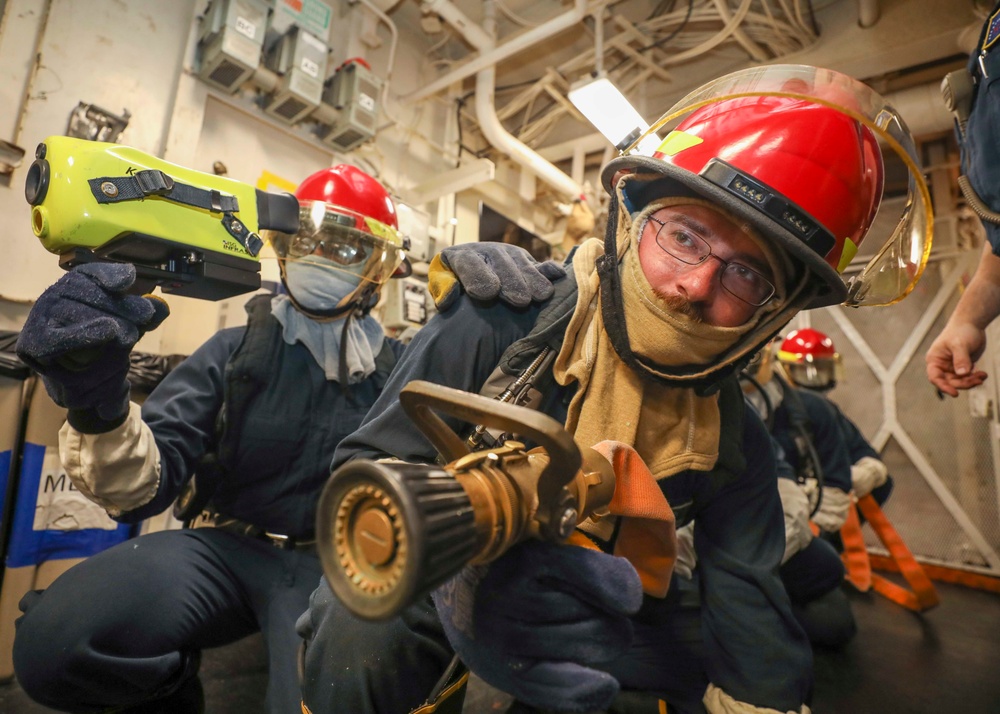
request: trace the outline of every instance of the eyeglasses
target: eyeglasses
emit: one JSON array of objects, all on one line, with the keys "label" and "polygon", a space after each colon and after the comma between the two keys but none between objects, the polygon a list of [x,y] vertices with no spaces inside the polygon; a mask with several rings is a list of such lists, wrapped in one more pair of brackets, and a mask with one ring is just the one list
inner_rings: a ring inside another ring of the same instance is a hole
[{"label": "eyeglasses", "polygon": [[649,220],[659,225],[655,238],[657,245],[671,256],[688,265],[700,265],[711,256],[724,265],[721,277],[722,287],[735,297],[754,306],[761,306],[770,300],[776,292],[775,286],[759,272],[739,262],[729,262],[714,254],[706,239],[694,232],[687,226],[671,220],[663,221],[650,216]]}]

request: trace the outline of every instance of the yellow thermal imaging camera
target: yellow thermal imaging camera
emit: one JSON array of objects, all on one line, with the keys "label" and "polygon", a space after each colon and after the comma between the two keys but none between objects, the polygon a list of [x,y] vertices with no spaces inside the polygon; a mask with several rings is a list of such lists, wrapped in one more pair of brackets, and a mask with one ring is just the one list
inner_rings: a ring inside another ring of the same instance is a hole
[{"label": "yellow thermal imaging camera", "polygon": [[260,264],[258,255],[264,243],[257,233],[264,228],[294,234],[299,226],[299,203],[291,193],[267,193],[239,181],[177,166],[131,147],[54,135],[39,145],[26,177],[25,196],[31,207],[31,228],[47,250],[59,255],[60,265],[67,270],[81,263],[98,261],[127,262],[136,265],[136,292],[148,292],[158,285],[163,292],[202,299],[219,300],[260,288]]}]

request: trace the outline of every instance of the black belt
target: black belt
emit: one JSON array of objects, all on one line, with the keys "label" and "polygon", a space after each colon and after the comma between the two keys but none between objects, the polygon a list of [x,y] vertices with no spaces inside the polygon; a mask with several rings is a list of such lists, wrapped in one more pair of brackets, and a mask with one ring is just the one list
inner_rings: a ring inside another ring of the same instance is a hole
[{"label": "black belt", "polygon": [[214,527],[224,531],[265,541],[280,549],[287,550],[313,550],[316,546],[316,540],[314,535],[302,536],[291,536],[272,532],[262,527],[232,517],[216,514],[214,518]]}]

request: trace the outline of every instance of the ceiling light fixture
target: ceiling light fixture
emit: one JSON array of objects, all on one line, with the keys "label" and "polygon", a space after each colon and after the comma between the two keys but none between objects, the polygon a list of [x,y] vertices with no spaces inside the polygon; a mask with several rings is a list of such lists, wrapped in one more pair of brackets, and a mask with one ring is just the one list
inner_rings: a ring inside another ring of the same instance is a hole
[{"label": "ceiling light fixture", "polygon": [[[614,84],[604,74],[584,80],[573,85],[568,94],[568,98],[579,111],[621,152],[625,149],[650,127]],[[654,133],[645,138],[636,150],[640,155],[651,155],[658,147],[661,141]]]},{"label": "ceiling light fixture", "polygon": [[[649,126],[616,86],[611,82],[603,68],[604,51],[603,30],[603,20],[604,6],[594,12],[595,70],[591,75],[578,81],[571,86],[567,96],[569,100],[621,153],[647,130]],[[654,134],[649,134],[634,151],[640,154],[650,156],[659,146],[661,140]]]}]

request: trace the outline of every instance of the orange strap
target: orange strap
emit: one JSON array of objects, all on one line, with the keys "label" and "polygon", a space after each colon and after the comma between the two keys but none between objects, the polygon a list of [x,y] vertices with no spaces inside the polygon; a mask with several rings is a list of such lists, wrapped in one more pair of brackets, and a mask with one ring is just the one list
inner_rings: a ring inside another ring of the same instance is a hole
[{"label": "orange strap", "polygon": [[667,594],[677,554],[677,545],[674,515],[666,499],[645,463],[634,448],[621,442],[603,441],[592,447],[611,462],[616,478],[614,493],[609,508],[611,514],[623,517],[615,543],[614,554],[626,558],[636,568],[646,593],[661,598]]},{"label": "orange strap", "polygon": [[[924,563],[920,563],[923,569],[932,581],[945,582],[990,592],[1000,594],[1000,577],[976,573],[947,566]],[[899,573],[899,567],[892,558],[876,555],[870,555],[873,569]]]},{"label": "orange strap", "polygon": [[918,612],[926,610],[939,604],[940,598],[932,582],[923,568],[916,560],[875,500],[870,494],[858,500],[857,505],[898,566],[900,573],[913,590],[908,590],[877,574],[872,574],[872,587],[882,595],[908,609]]},{"label": "orange strap", "polygon": [[872,575],[870,562],[863,536],[856,508],[850,507],[848,512],[846,520],[840,531],[841,538],[844,549],[841,556],[846,570],[846,578],[858,591],[867,592],[872,586]]}]

